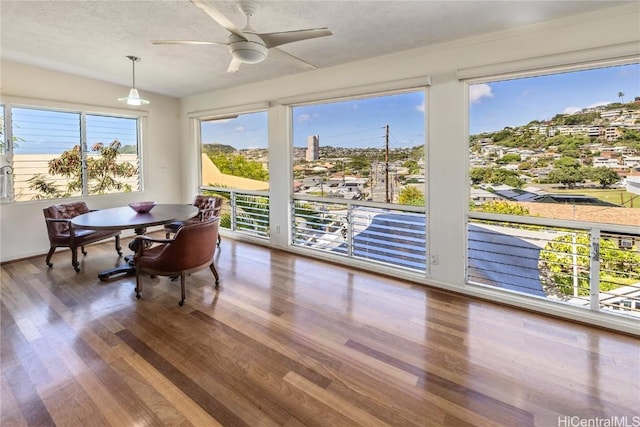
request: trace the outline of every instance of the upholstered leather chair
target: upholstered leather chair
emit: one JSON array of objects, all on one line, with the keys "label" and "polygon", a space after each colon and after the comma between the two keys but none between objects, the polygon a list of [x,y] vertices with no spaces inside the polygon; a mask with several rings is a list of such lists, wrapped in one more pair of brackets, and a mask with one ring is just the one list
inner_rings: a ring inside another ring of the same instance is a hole
[{"label": "upholstered leather chair", "polygon": [[[192,204],[199,209],[198,215],[195,217],[185,221],[177,221],[169,223],[164,226],[164,230],[166,234],[166,238],[168,239],[172,233],[176,233],[181,226],[187,223],[198,222],[215,217],[219,217],[219,215],[222,205],[224,199],[220,197],[207,196],[203,195],[196,195]],[[217,243],[218,247],[220,246],[221,238],[218,232]]]},{"label": "upholstered leather chair", "polygon": [[147,236],[136,236],[137,244],[136,253],[134,257],[134,263],[136,270],[136,297],[140,299],[143,286],[142,277],[144,273],[152,275],[177,277],[181,277],[181,298],[179,302],[180,306],[184,305],[185,295],[186,275],[208,267],[214,275],[216,288],[218,288],[219,276],[214,264],[214,257],[218,235],[219,219],[217,217],[183,224],[171,239],[157,239]]},{"label": "upholstered leather chair", "polygon": [[46,264],[52,268],[51,258],[53,254],[58,247],[66,247],[70,248],[72,255],[72,265],[77,272],[80,272],[77,250],[79,246],[84,256],[86,254],[85,245],[103,240],[108,238],[115,237],[115,247],[119,256],[122,255],[120,243],[120,231],[103,230],[75,229],[71,223],[71,219],[77,216],[90,211],[85,202],[74,202],[64,204],[54,205],[43,209],[50,245],[50,249],[46,258]]}]

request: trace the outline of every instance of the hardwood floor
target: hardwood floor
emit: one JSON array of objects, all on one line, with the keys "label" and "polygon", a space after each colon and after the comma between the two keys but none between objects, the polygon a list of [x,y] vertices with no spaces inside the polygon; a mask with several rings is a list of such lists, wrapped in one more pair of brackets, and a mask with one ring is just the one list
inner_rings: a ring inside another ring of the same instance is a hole
[{"label": "hardwood floor", "polygon": [[120,263],[110,241],[89,247],[87,257],[81,257],[81,274],[72,270],[69,251],[59,251],[53,258],[54,268],[46,268],[44,256],[1,265],[1,426],[313,426],[572,426],[582,420],[626,418],[629,425],[640,425],[639,367],[640,339],[443,292],[278,251],[225,239],[215,259],[221,278],[220,290],[214,290],[212,274],[206,269],[188,277],[186,306],[179,307],[179,281],[146,277],[142,300],[135,299],[134,276],[100,283],[96,273]]}]

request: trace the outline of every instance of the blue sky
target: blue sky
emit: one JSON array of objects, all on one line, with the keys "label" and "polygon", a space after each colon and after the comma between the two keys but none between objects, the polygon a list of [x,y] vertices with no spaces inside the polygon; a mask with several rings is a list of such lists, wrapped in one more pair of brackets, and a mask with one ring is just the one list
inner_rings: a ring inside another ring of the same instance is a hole
[{"label": "blue sky", "polygon": [[[358,148],[367,147],[383,148],[385,143],[385,127],[388,123],[390,130],[390,148],[409,147],[424,143],[424,91],[409,93],[316,105],[299,106],[293,108],[293,119],[294,147],[307,147],[307,137],[311,135],[320,135],[320,145],[326,145]],[[235,119],[207,122],[202,125],[202,140],[206,143],[218,142],[230,145],[238,149],[249,148],[266,148],[266,137],[267,121],[265,112],[240,115]]]},{"label": "blue sky", "polygon": [[[470,86],[470,121],[469,126],[471,134],[500,130],[508,126],[524,125],[533,120],[547,120],[559,113],[573,113],[583,108],[620,101],[619,92],[625,93],[623,101],[628,102],[640,95],[640,65],[632,64],[584,71],[493,82],[486,84],[478,84]],[[418,92],[324,104],[293,107],[294,147],[306,147],[307,136],[319,134],[321,145],[349,147],[384,147],[384,125],[390,124],[390,146],[397,148],[424,144],[424,92]],[[266,112],[241,115],[236,119],[209,123],[203,126],[203,142],[222,142],[238,148],[266,148]]]},{"label": "blue sky", "polygon": [[[15,154],[59,154],[80,144],[80,114],[75,112],[67,112],[14,107],[12,113],[14,136],[18,139],[14,148]],[[135,145],[137,138],[137,123],[135,119],[87,114],[86,119],[87,141],[89,151],[95,142],[101,142],[107,145],[117,138],[123,145]]]},{"label": "blue sky", "polygon": [[474,85],[470,87],[470,134],[501,130],[508,126],[524,125],[533,120],[547,120],[559,113],[572,113],[583,108],[622,101],[618,96],[619,91],[624,93],[624,102],[628,102],[640,95],[640,64],[612,67],[577,72],[567,73]]}]

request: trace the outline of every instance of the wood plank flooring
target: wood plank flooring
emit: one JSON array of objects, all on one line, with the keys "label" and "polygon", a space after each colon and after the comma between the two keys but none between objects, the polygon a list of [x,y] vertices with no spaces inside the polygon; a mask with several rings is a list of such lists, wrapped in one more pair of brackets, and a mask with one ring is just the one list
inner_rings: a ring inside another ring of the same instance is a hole
[{"label": "wood plank flooring", "polygon": [[522,311],[257,246],[225,239],[215,261],[221,277],[220,290],[214,290],[212,274],[206,269],[188,277],[186,306],[179,307],[179,281],[146,276],[142,299],[135,299],[133,276],[100,283],[96,273],[120,263],[111,242],[88,246],[89,255],[81,258],[81,274],[72,270],[69,251],[61,250],[53,258],[54,268],[47,268],[43,256],[1,265],[1,391],[0,426],[217,426],[571,426],[580,420],[617,419],[640,423],[640,369],[640,339]]}]

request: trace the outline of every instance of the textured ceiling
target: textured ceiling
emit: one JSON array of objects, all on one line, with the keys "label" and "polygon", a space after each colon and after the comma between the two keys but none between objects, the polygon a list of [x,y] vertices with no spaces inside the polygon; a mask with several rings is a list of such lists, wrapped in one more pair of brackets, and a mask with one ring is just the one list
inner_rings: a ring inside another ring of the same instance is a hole
[{"label": "textured ceiling", "polygon": [[[151,45],[150,40],[167,39],[204,40],[225,42],[228,32],[188,0],[120,1],[9,1],[1,0],[0,5],[1,30],[0,56],[4,59],[129,86],[131,82],[131,64],[125,56],[134,55],[143,59],[136,66],[136,82],[139,89],[177,97],[182,97],[204,92],[297,73],[305,71],[272,55],[260,64],[243,66],[237,74],[226,73],[231,57],[226,46],[210,45]],[[281,49],[321,68],[328,67],[432,44],[532,24],[551,19],[593,11],[626,3],[620,1],[283,1],[262,1],[251,21],[255,30],[260,33],[320,27],[327,27],[333,32],[332,36],[283,45]],[[237,8],[237,2],[210,1],[239,28],[244,28],[244,17]]]}]

